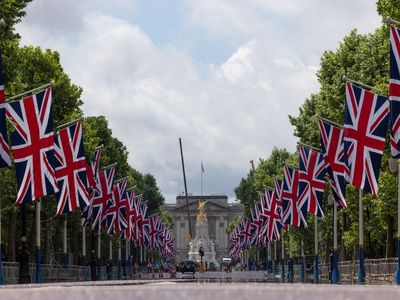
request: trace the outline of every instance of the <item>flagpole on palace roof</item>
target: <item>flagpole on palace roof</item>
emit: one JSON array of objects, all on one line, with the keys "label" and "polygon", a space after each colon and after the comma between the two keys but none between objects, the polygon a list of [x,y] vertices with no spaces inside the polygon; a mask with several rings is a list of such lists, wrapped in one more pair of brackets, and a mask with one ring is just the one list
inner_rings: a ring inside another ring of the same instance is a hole
[{"label": "flagpole on palace roof", "polygon": [[52,86],[54,83],[54,81],[51,81],[51,82],[40,86],[24,92],[17,95],[6,98],[5,101],[9,103],[14,101],[10,101],[16,99],[18,99],[15,101],[21,100],[16,98],[22,98],[24,96],[34,92],[42,89],[46,89],[48,87]]}]

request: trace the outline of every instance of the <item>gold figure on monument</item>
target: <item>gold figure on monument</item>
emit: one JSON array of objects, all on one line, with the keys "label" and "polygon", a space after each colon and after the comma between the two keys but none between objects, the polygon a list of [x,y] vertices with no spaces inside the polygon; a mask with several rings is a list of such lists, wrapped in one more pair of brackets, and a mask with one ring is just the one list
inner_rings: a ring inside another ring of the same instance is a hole
[{"label": "gold figure on monument", "polygon": [[207,216],[205,210],[206,202],[208,201],[203,201],[199,200],[198,210],[199,210],[198,214],[197,215],[197,222],[202,221],[208,222]]}]

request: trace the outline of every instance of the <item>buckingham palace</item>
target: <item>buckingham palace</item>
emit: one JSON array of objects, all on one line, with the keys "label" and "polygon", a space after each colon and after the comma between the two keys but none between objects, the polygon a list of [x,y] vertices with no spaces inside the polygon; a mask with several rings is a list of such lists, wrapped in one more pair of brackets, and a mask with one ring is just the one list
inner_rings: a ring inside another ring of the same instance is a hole
[{"label": "buckingham palace", "polygon": [[[198,196],[188,195],[191,224],[193,238],[196,234],[196,217],[198,210],[198,204],[199,200],[206,201],[206,212],[208,220],[209,230],[209,238],[215,242],[215,249],[217,262],[223,258],[228,256],[228,235],[226,231],[229,222],[235,217],[242,214],[242,206],[238,203],[229,203],[227,195],[218,195]],[[177,196],[175,204],[167,204],[163,206],[162,210],[170,212],[174,225],[174,251],[175,259],[178,263],[188,259],[189,246],[188,241],[189,229],[187,205],[185,196]]]}]

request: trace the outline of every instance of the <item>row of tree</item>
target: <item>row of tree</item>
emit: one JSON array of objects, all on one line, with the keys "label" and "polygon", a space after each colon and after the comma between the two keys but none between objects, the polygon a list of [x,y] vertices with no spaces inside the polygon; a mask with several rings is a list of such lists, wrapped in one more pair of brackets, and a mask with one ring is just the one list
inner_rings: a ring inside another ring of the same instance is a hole
[{"label": "row of tree", "polygon": [[[384,94],[388,94],[389,70],[389,26],[384,23],[371,34],[361,34],[354,30],[349,33],[340,44],[336,51],[326,51],[321,58],[320,68],[317,73],[320,89],[318,93],[310,95],[299,109],[299,116],[289,116],[290,123],[294,126],[294,135],[303,143],[320,148],[320,141],[318,125],[318,118],[322,117],[343,124],[344,108],[345,83],[343,76],[362,82],[381,90]],[[395,256],[395,234],[397,211],[397,182],[396,175],[389,170],[390,148],[387,143],[382,162],[379,183],[379,195],[374,198],[369,194],[364,196],[365,249],[367,258],[390,257]],[[244,214],[249,217],[249,210],[259,198],[258,194],[263,190],[264,186],[273,186],[274,176],[283,177],[283,165],[288,162],[293,165],[298,165],[298,153],[291,153],[284,149],[274,148],[269,156],[260,160],[256,169],[249,172],[235,189],[236,198],[244,205]],[[352,186],[348,184],[346,194],[348,209],[339,210],[338,217],[340,221],[338,225],[340,260],[354,259],[358,252],[358,191]],[[320,252],[328,258],[331,253],[333,242],[333,204],[329,205],[326,192],[324,198],[325,219],[319,222],[320,242]],[[283,235],[293,235],[292,246],[294,255],[300,256],[301,241],[304,241],[305,254],[313,254],[314,244],[313,215],[308,218],[309,229],[293,228]],[[378,0],[377,5],[378,13],[383,17],[389,16],[395,19],[400,19],[400,7],[397,0]],[[290,238],[285,238],[287,244]]]},{"label": "row of tree", "polygon": [[[54,80],[53,89],[53,113],[55,126],[83,117],[82,104],[82,88],[72,83],[69,77],[63,70],[58,53],[49,49],[43,50],[39,47],[27,46],[20,46],[20,37],[15,31],[15,26],[25,14],[25,8],[31,0],[4,0],[0,6],[0,19],[2,19],[0,30],[0,47],[3,57],[6,97],[18,94]],[[128,164],[128,150],[120,140],[113,135],[107,120],[104,116],[91,116],[83,118],[84,144],[88,160],[94,160],[92,156],[97,145],[103,145],[101,163],[102,167],[116,162],[118,166],[116,170],[116,178],[128,177],[128,186],[135,186],[136,194],[143,194],[143,198],[148,201],[149,214],[160,213],[160,209],[165,200],[158,187],[154,175],[141,173]],[[81,254],[81,219],[80,212],[69,214],[63,217],[55,217],[57,201],[54,196],[49,196],[42,199],[42,227],[43,263],[48,263],[52,252],[56,253],[62,251],[62,231],[64,218],[68,218],[68,248],[73,255],[76,264]],[[16,261],[22,227],[20,207],[14,205],[17,191],[15,175],[15,168],[2,168],[0,172],[0,197],[2,222],[1,243],[3,247],[3,259],[10,261]],[[26,206],[27,218],[26,230],[31,253],[35,252],[35,228],[34,205]],[[162,212],[163,221],[172,226],[170,217]],[[108,243],[102,243],[106,248]],[[106,253],[104,248],[101,253]]]}]

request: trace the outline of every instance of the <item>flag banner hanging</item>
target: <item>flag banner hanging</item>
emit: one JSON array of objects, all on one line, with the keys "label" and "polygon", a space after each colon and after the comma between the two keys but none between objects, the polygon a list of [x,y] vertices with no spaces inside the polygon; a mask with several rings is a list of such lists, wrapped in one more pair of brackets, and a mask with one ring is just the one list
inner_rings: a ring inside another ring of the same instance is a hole
[{"label": "flag banner hanging", "polygon": [[284,177],[282,193],[283,206],[283,210],[282,219],[284,224],[291,225],[297,227],[307,227],[306,219],[301,210],[299,206],[298,190],[299,186],[299,170],[285,165],[284,170]]},{"label": "flag banner hanging", "polygon": [[251,245],[251,241],[253,233],[251,223],[246,217],[244,220],[243,218],[240,224],[240,230],[239,234],[240,238],[240,247],[242,250],[245,249],[249,249]]},{"label": "flag banner hanging", "polygon": [[7,134],[6,122],[5,111],[5,95],[4,88],[5,90],[4,83],[3,68],[1,52],[0,50],[0,168],[5,167],[11,166],[10,151],[8,143]]},{"label": "flag banner hanging", "polygon": [[116,183],[114,183],[113,188],[112,199],[105,213],[106,222],[107,226],[107,232],[110,236],[112,234],[119,235],[127,226],[125,207],[125,202],[127,201],[126,196],[126,186],[128,180],[124,179]]},{"label": "flag banner hanging", "polygon": [[86,171],[88,187],[87,190],[89,202],[89,205],[83,208],[81,213],[82,221],[82,225],[84,226],[88,224],[92,217],[94,197],[95,195],[100,193],[100,190],[99,171],[101,156],[101,146],[96,148],[95,155],[95,159],[94,163],[86,164]]},{"label": "flag banner hanging", "polygon": [[149,224],[149,220],[147,215],[148,205],[147,207],[147,202],[143,202],[141,201],[139,208],[141,217],[138,222],[139,226],[139,245],[143,245],[149,242],[148,228]]},{"label": "flag banner hanging", "polygon": [[58,133],[55,149],[55,172],[59,189],[56,195],[58,203],[57,206],[57,214],[60,215],[64,213],[76,211],[75,210],[79,207],[83,208],[89,205],[89,197],[87,187],[87,183],[86,164],[85,157],[82,134],[82,125],[80,121],[68,127],[61,129]]},{"label": "flag banner hanging", "polygon": [[113,184],[115,173],[115,165],[110,166],[110,167],[100,171],[98,174],[100,190],[95,193],[92,204],[92,212],[91,216],[92,222],[92,230],[103,228],[105,224],[105,213],[109,204],[112,200]]},{"label": "flag banner hanging", "polygon": [[300,155],[299,158],[299,189],[298,193],[299,201],[299,206],[302,211],[308,212],[323,219],[324,215],[322,208],[323,194],[325,185],[326,163],[321,153],[303,145],[300,145],[299,150]]},{"label": "flag banner hanging", "polygon": [[134,203],[135,193],[134,189],[129,189],[131,190],[126,190],[125,212],[126,216],[126,222],[127,226],[124,230],[124,238],[128,240],[131,240],[133,231],[135,211],[134,208]]},{"label": "flag banner hanging", "polygon": [[161,232],[160,230],[161,224],[161,220],[159,216],[150,216],[149,219],[149,248],[153,250],[160,250],[159,246],[160,247],[158,238]]},{"label": "flag banner hanging", "polygon": [[261,215],[261,207],[260,209],[261,204],[259,203],[255,203],[254,207],[251,208],[251,222],[253,229],[253,236],[251,241],[251,245],[258,246],[262,245],[262,231],[264,219],[264,216]]},{"label": "flag banner hanging", "polygon": [[390,122],[391,126],[390,135],[391,153],[393,158],[400,158],[400,30],[393,26],[390,29],[390,74],[389,89],[390,111]]},{"label": "flag banner hanging", "polygon": [[267,236],[268,241],[279,240],[280,238],[279,230],[282,228],[282,224],[281,219],[278,213],[277,200],[274,189],[269,188],[265,188],[265,193],[266,207],[262,213],[267,216],[263,234]]},{"label": "flag banner hanging", "polygon": [[8,118],[14,125],[15,129],[11,136],[12,147],[16,169],[16,173],[18,189],[16,204],[20,204],[38,200],[45,195],[51,195],[58,191],[58,187],[55,174],[54,166],[55,162],[54,151],[54,138],[52,108],[52,91],[50,87],[41,92],[18,101],[12,102],[6,104],[6,114]]},{"label": "flag banner hanging", "polygon": [[345,174],[347,169],[345,162],[344,151],[343,130],[340,128],[328,122],[319,119],[319,127],[321,138],[321,144],[325,162],[327,164],[326,168],[329,178],[332,194],[336,202],[343,208],[347,208],[347,204],[345,199],[346,183]]},{"label": "flag banner hanging", "polygon": [[346,98],[345,115],[344,138],[345,161],[347,166],[346,180],[351,183],[356,187],[370,193],[375,196],[378,192],[378,184],[379,170],[385,143],[385,137],[389,119],[389,103],[386,97],[376,94],[348,82],[346,84]]}]

